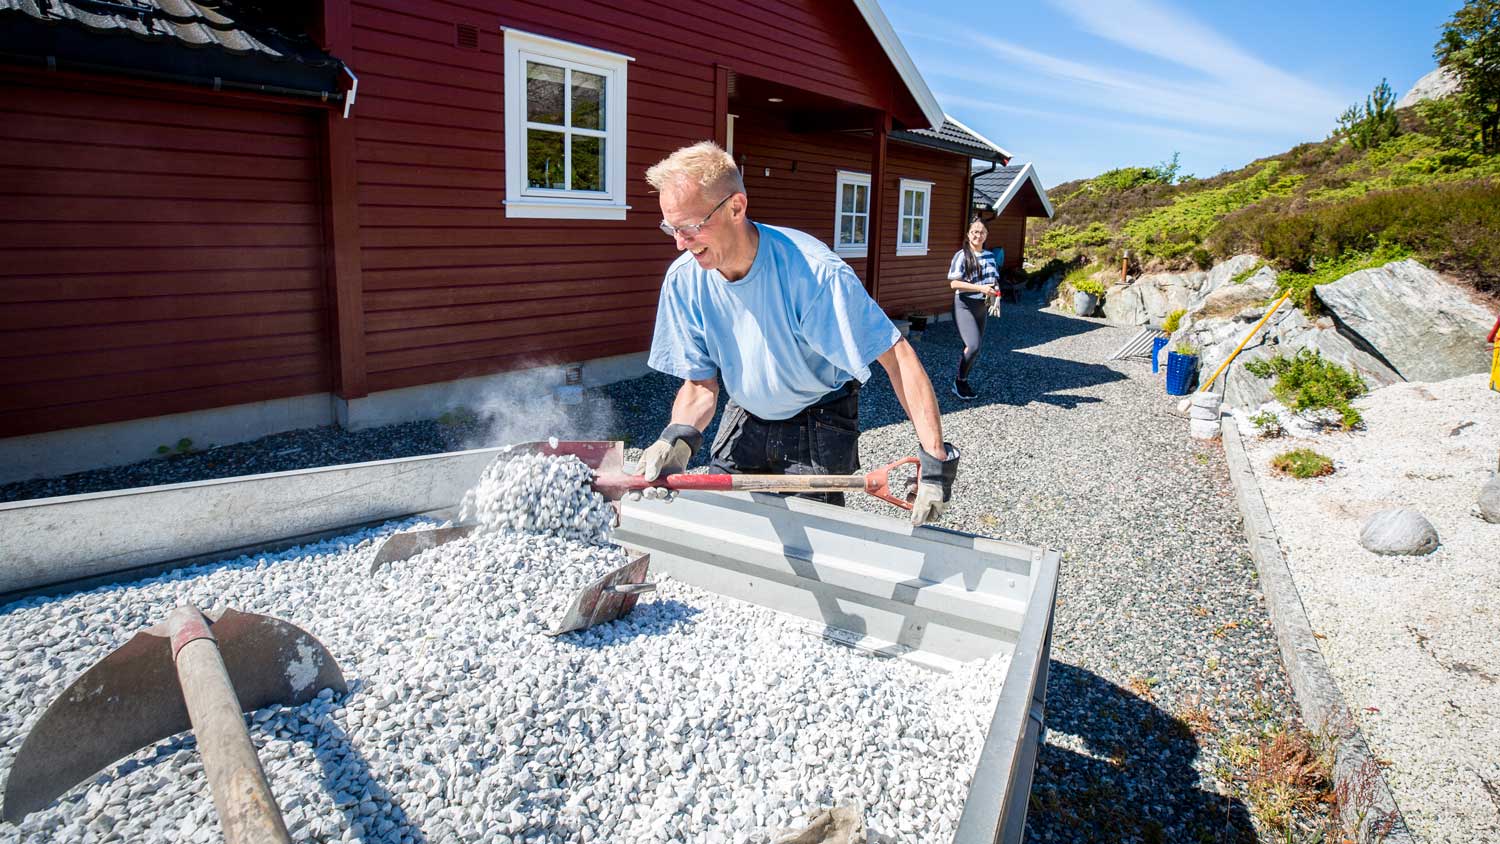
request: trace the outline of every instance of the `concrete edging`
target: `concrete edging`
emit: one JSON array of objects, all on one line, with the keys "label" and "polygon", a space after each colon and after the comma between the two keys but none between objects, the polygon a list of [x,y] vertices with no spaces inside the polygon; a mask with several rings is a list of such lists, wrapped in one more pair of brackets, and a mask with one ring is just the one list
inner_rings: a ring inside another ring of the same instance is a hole
[{"label": "concrete edging", "polygon": [[1327,666],[1277,538],[1273,524],[1234,417],[1225,414],[1220,423],[1225,454],[1243,520],[1246,537],[1296,701],[1305,721],[1312,730],[1337,738],[1334,765],[1335,792],[1342,797],[1344,822],[1357,826],[1358,841],[1381,841],[1390,844],[1417,844],[1421,841],[1409,830],[1388,785]]}]

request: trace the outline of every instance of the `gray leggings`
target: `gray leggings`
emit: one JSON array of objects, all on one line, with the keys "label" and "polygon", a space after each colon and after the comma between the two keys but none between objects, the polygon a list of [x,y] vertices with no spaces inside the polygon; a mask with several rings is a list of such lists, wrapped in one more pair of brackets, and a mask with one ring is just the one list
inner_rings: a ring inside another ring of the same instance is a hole
[{"label": "gray leggings", "polygon": [[983,298],[973,301],[955,292],[953,310],[954,320],[965,347],[960,359],[957,378],[964,381],[979,356],[989,303]]}]

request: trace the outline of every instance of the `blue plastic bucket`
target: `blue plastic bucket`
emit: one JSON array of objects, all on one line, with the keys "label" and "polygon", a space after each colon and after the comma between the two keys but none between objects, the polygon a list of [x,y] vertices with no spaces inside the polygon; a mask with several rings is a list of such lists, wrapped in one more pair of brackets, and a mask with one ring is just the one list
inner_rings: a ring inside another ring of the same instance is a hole
[{"label": "blue plastic bucket", "polygon": [[1168,352],[1166,390],[1169,395],[1179,396],[1188,395],[1191,391],[1198,360],[1197,355],[1182,355],[1176,352]]},{"label": "blue plastic bucket", "polygon": [[1159,353],[1164,347],[1168,345],[1170,338],[1166,337],[1153,338],[1151,354],[1152,370],[1153,374],[1159,372]]}]

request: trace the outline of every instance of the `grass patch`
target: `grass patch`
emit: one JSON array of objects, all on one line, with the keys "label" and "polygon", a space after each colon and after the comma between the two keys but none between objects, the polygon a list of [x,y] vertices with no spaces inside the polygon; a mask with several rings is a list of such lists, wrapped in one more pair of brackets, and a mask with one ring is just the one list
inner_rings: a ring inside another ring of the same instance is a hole
[{"label": "grass patch", "polygon": [[1277,835],[1290,839],[1293,834],[1306,831],[1305,820],[1334,802],[1331,746],[1304,730],[1280,728],[1243,745],[1238,757],[1242,763],[1237,765],[1243,778],[1250,810],[1259,821]]},{"label": "grass patch", "polygon": [[1249,361],[1244,364],[1245,371],[1260,378],[1276,378],[1270,392],[1293,412],[1331,410],[1339,413],[1341,425],[1347,430],[1362,424],[1362,415],[1349,402],[1367,391],[1366,385],[1357,374],[1333,362],[1323,359],[1317,351],[1301,349],[1292,357],[1277,355],[1268,359]]},{"label": "grass patch", "polygon": [[1305,479],[1329,475],[1335,470],[1331,459],[1310,449],[1300,448],[1277,455],[1271,461],[1272,469],[1299,479]]},{"label": "grass patch", "polygon": [[1267,266],[1267,262],[1263,260],[1259,260],[1250,267],[1236,274],[1230,279],[1230,283],[1235,285],[1242,284],[1262,269]]},{"label": "grass patch", "polygon": [[1255,426],[1258,436],[1265,438],[1276,438],[1285,434],[1285,430],[1281,424],[1279,416],[1275,412],[1265,411],[1250,417],[1249,421]]}]

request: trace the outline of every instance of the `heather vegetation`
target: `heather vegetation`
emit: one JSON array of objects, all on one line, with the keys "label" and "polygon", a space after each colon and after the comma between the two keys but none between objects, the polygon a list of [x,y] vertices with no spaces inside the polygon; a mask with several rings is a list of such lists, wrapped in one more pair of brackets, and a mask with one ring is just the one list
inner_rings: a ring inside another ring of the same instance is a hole
[{"label": "heather vegetation", "polygon": [[1117,265],[1128,249],[1132,262],[1144,269],[1186,269],[1243,253],[1258,254],[1282,272],[1282,284],[1303,294],[1314,285],[1375,262],[1410,256],[1471,282],[1481,291],[1500,293],[1500,81],[1484,77],[1500,71],[1475,59],[1500,42],[1493,15],[1482,12],[1497,0],[1469,0],[1449,25],[1434,52],[1440,62],[1462,76],[1459,93],[1397,111],[1390,86],[1383,80],[1364,101],[1347,109],[1332,136],[1209,178],[1181,175],[1175,158],[1158,166],[1124,168],[1050,188],[1057,215],[1029,230],[1028,255],[1037,259]]}]

